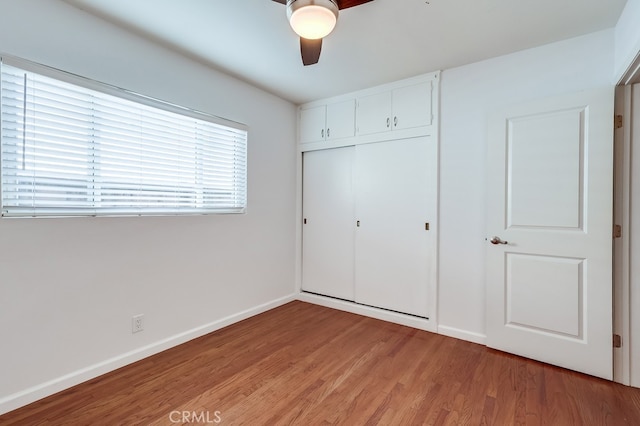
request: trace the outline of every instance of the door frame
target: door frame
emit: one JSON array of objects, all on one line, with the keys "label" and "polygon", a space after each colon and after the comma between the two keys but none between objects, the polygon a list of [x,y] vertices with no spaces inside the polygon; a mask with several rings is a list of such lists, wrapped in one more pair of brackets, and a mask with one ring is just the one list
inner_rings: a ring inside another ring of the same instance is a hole
[{"label": "door frame", "polygon": [[[613,333],[622,337],[623,347],[613,349],[614,371],[614,381],[626,385],[630,385],[630,346],[626,343],[630,341],[630,234],[630,202],[631,166],[630,151],[631,147],[630,138],[630,125],[624,126],[620,128],[614,127],[614,226],[621,226],[622,232],[621,237],[613,239],[613,281],[614,285],[613,292]],[[616,86],[615,99],[615,116],[623,115],[623,119],[629,117],[631,102],[631,86]]]},{"label": "door frame", "polygon": [[640,372],[635,372],[640,366],[632,366],[631,360],[640,358],[640,353],[635,353],[631,338],[633,331],[638,334],[638,321],[632,322],[631,311],[640,312],[640,297],[631,293],[632,283],[637,283],[640,278],[632,275],[631,257],[639,251],[638,244],[632,244],[631,193],[633,185],[632,148],[632,126],[640,128],[640,123],[633,122],[631,100],[633,83],[640,83],[640,53],[639,51],[627,71],[617,83],[615,95],[615,115],[622,115],[623,119],[622,127],[614,129],[614,224],[622,227],[621,237],[613,239],[613,279],[614,287],[613,310],[614,314],[613,323],[614,334],[621,335],[622,347],[613,349],[614,371],[614,381],[626,385],[640,387]]}]

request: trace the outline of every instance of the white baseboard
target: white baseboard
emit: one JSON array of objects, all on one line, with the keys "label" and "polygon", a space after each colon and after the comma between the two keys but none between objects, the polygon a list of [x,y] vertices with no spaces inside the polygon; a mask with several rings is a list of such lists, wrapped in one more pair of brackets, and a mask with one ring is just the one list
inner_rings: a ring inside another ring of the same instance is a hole
[{"label": "white baseboard", "polygon": [[361,305],[351,302],[324,296],[302,292],[298,296],[298,300],[340,310],[395,323],[427,331],[437,333],[437,327],[434,321],[429,319],[417,317],[377,308]]},{"label": "white baseboard", "polygon": [[483,345],[486,345],[486,335],[469,331],[446,326],[440,325],[439,324],[437,332],[443,335]]},{"label": "white baseboard", "polygon": [[290,302],[296,300],[296,295],[292,294],[221,319],[140,348],[117,356],[38,385],[10,395],[0,399],[0,414],[6,413],[81,383],[140,360],[207,334]]},{"label": "white baseboard", "polygon": [[483,345],[486,345],[486,335],[446,326],[436,325],[435,321],[394,312],[367,306],[361,305],[351,302],[319,295],[301,292],[298,296],[298,300],[370,317],[411,327]]}]

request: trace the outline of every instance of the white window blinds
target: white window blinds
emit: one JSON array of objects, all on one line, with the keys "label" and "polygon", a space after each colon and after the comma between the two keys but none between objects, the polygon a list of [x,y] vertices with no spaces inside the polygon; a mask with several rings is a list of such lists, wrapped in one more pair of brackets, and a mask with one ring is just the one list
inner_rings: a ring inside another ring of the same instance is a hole
[{"label": "white window blinds", "polygon": [[[1,166],[2,216],[17,216],[124,215],[242,213],[246,205],[247,132],[242,126],[232,127],[204,119],[197,113],[186,115],[148,105],[159,102],[142,97],[136,102],[131,94],[123,91],[126,99],[83,87],[10,65],[2,61],[1,68]],[[167,104],[168,109],[180,109]],[[106,86],[112,92],[117,89]]]}]

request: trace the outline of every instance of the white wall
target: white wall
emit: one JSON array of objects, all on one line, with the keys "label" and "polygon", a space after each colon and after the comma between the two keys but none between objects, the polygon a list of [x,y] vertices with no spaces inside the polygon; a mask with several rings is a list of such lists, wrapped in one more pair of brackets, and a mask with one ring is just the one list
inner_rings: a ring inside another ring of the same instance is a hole
[{"label": "white wall", "polygon": [[482,343],[485,335],[485,280],[484,251],[487,246],[485,231],[485,187],[487,131],[486,123],[488,114],[499,106],[596,87],[612,85],[614,32],[608,30],[444,71],[441,84],[441,183],[439,291],[438,320],[440,333]]},{"label": "white wall", "polygon": [[614,81],[616,82],[620,80],[627,70],[629,66],[640,51],[640,0],[628,0],[615,29],[615,70]]},{"label": "white wall", "polygon": [[[182,217],[36,219],[1,219],[0,227],[0,413],[123,364],[208,331],[223,324],[288,300],[294,293],[295,232],[295,110],[294,105],[125,32],[57,0],[13,0],[0,3],[0,51],[249,125],[248,214]],[[131,315],[145,314],[145,332],[131,335]]]}]

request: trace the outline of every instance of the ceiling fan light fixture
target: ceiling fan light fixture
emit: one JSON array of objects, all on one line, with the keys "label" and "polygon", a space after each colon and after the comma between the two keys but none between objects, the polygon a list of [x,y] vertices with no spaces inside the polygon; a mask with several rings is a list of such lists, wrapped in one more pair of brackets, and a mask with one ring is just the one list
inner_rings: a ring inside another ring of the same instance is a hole
[{"label": "ceiling fan light fixture", "polygon": [[296,33],[302,38],[315,40],[323,38],[332,32],[336,25],[339,11],[337,4],[332,0],[289,0],[287,3],[287,14],[291,26]]}]

